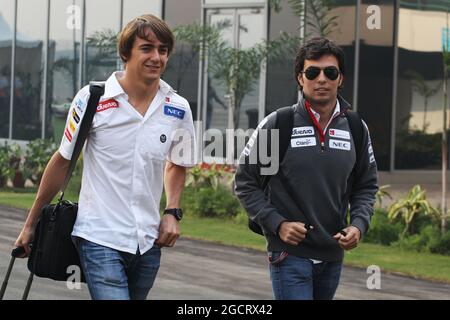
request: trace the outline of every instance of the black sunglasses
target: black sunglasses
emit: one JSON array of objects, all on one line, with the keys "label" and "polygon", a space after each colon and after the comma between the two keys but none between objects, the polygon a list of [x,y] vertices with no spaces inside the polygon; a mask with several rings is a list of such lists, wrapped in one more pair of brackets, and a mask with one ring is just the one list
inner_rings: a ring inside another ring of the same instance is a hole
[{"label": "black sunglasses", "polygon": [[333,81],[337,79],[340,73],[340,71],[334,66],[329,66],[324,68],[314,67],[316,66],[312,66],[305,69],[307,70],[300,72],[305,74],[306,78],[309,80],[313,80],[318,77],[322,69],[324,72],[325,76],[329,79]]}]

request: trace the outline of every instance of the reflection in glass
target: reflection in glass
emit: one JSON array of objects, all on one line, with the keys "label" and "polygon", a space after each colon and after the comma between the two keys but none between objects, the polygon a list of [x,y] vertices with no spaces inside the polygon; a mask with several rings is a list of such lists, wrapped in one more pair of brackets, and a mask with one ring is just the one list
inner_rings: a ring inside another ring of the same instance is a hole
[{"label": "reflection in glass", "polygon": [[443,79],[442,48],[447,19],[446,7],[428,6],[424,4],[419,7],[410,3],[404,3],[400,9],[399,14],[399,56],[396,113],[395,169],[440,169],[441,163],[442,106],[443,102]]},{"label": "reflection in glass", "polygon": [[[264,18],[261,9],[255,9],[251,10],[247,9],[238,11],[239,25],[239,31],[238,35],[239,39],[239,48],[244,50],[253,47],[264,40],[263,29]],[[251,79],[251,83],[248,88],[244,88],[242,101],[239,102],[238,109],[239,114],[238,116],[237,127],[242,129],[255,128],[258,124],[259,88],[259,75],[258,78]]]},{"label": "reflection in glass", "polygon": [[46,16],[47,0],[34,0],[32,1],[18,0],[17,27],[15,78],[13,117],[13,133],[12,138],[19,140],[32,140],[41,137],[42,115],[43,117],[42,106],[43,99],[42,92],[43,88],[42,85],[44,52],[43,48],[47,23]]},{"label": "reflection in glass", "polygon": [[[256,128],[258,120],[259,86],[259,76],[252,78],[248,78],[246,74],[239,73],[238,85],[236,89],[235,114],[231,115],[229,113],[231,109],[227,107],[230,103],[229,89],[226,84],[227,80],[227,73],[208,72],[208,83],[206,107],[206,128],[217,128],[223,130],[229,126],[230,116],[234,127],[243,129]],[[241,50],[239,59],[246,59],[247,51],[264,40],[263,27],[264,18],[262,13],[262,9],[217,9],[210,12],[209,19],[210,24],[217,27],[221,30],[222,39],[229,48]],[[227,59],[232,59],[232,55],[227,55],[230,51],[225,52],[226,48],[223,53],[225,60],[221,61],[222,57],[220,53],[214,57],[209,56],[209,69],[214,70],[217,64],[228,63]],[[254,67],[259,73],[259,61]],[[248,63],[253,63],[252,59],[248,58]]]},{"label": "reflection in glass", "polygon": [[[269,59],[267,65],[267,81],[265,97],[266,104],[265,109],[265,116],[279,108],[297,103],[298,93],[297,85],[294,74],[294,63],[296,51],[292,51],[281,59]],[[280,12],[270,11],[269,40],[278,40],[281,31],[287,32],[291,36],[300,36],[300,17],[296,16],[289,5],[284,4]]]},{"label": "reflection in glass", "polygon": [[394,23],[395,4],[393,0],[380,0],[381,13],[381,29],[368,29],[366,19],[368,6],[372,4],[367,1],[363,1],[360,9],[360,33],[361,37],[360,42],[359,76],[358,87],[358,96],[357,109],[367,124],[369,128],[372,139],[372,143],[378,168],[380,170],[389,170],[390,166],[392,115],[393,71],[394,69]]},{"label": "reflection in glass", "polygon": [[161,18],[162,0],[124,0],[123,15],[123,26],[125,26],[128,22],[137,17],[143,14],[152,14]]},{"label": "reflection in glass", "polygon": [[[187,99],[190,105],[194,120],[198,120],[199,116],[197,111],[198,105],[198,96],[199,86],[198,82],[199,74],[199,57],[198,50],[193,50],[189,44],[177,38],[175,44],[175,48],[171,55],[167,66],[162,78],[167,82],[185,98]],[[200,21],[201,9],[201,1],[195,0],[183,0],[183,10],[180,10],[180,4],[179,0],[164,0],[165,9],[164,7],[165,20],[172,29],[181,26],[191,25]]]},{"label": "reflection in glass", "polygon": [[0,138],[8,138],[9,136],[10,106],[10,96],[11,74],[11,58],[12,48],[13,26],[13,1],[9,0],[0,2],[0,115],[1,113],[0,122]]},{"label": "reflection in glass", "polygon": [[62,136],[64,128],[66,116],[72,100],[79,89],[79,57],[81,33],[81,0],[59,0],[51,2],[49,44],[51,55],[49,55],[48,74],[48,79],[49,83],[48,88],[49,103],[51,104],[51,124],[54,140],[58,142]]},{"label": "reflection in glass", "polygon": [[[207,92],[206,111],[206,129],[215,128],[222,130],[226,130],[227,124],[228,112],[227,99],[226,99],[228,91],[225,85],[219,79],[215,79],[208,71],[207,85],[208,84]],[[222,39],[228,47],[234,47],[234,10],[217,10],[212,14],[211,14],[209,23],[213,26],[220,28]],[[212,65],[215,63],[210,56],[208,63]]]},{"label": "reflection in glass", "polygon": [[[86,0],[86,38],[84,78],[83,84],[87,84],[90,81],[94,80],[101,81],[105,80],[116,70],[120,68],[121,63],[117,53],[117,36],[119,32],[120,18],[120,0]],[[102,10],[97,9],[102,7]]]}]

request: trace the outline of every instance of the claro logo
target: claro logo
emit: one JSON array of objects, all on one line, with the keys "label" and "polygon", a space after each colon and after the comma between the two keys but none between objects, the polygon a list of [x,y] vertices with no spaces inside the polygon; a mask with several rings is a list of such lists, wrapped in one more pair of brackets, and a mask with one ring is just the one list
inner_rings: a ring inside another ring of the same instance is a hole
[{"label": "claro logo", "polygon": [[308,147],[315,146],[316,144],[316,139],[313,137],[303,137],[305,138],[301,138],[291,139],[291,146],[292,148],[303,147]]},{"label": "claro logo", "polygon": [[298,140],[294,143],[298,146],[307,146],[312,144],[312,143],[309,139],[307,140]]}]

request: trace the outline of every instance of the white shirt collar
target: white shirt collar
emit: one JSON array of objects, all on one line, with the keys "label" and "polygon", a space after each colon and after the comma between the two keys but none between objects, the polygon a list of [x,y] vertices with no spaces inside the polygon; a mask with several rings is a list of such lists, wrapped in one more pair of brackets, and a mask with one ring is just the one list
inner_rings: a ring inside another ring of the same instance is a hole
[{"label": "white shirt collar", "polygon": [[[340,114],[340,106],[339,99],[337,99],[336,105],[333,113],[330,119],[331,120],[339,114]],[[320,114],[313,110],[313,108],[309,108],[318,122],[320,119]]]},{"label": "white shirt collar", "polygon": [[[108,99],[116,97],[120,95],[125,95],[128,99],[128,95],[125,92],[117,79],[117,77],[119,77],[123,76],[124,71],[117,71],[112,73],[110,77],[107,80],[105,84],[105,92],[103,96],[104,98]],[[173,90],[171,86],[161,79],[160,80],[159,85],[159,89],[163,94],[164,95],[168,95],[170,91],[175,92],[175,90]]]}]

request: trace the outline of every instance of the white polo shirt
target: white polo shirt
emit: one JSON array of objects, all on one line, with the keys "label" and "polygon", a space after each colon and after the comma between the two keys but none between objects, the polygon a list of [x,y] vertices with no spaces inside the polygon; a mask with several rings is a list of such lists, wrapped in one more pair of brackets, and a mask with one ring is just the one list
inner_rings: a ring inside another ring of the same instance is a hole
[{"label": "white polo shirt", "polygon": [[[120,77],[122,72],[114,72],[105,83],[105,92],[98,105],[90,133],[87,139],[84,152],[84,163],[78,213],[72,235],[118,250],[135,254],[139,247],[141,255],[151,248],[158,235],[160,220],[159,205],[163,187],[163,177],[165,160],[190,168],[196,164],[196,152],[194,128],[191,110],[187,100],[175,93],[169,85],[160,79],[159,89],[144,117],[128,102],[128,97],[117,80],[116,75]],[[59,151],[65,159],[71,158],[81,122],[89,99],[89,86],[85,86],[75,97],[68,114],[66,125]]]}]

